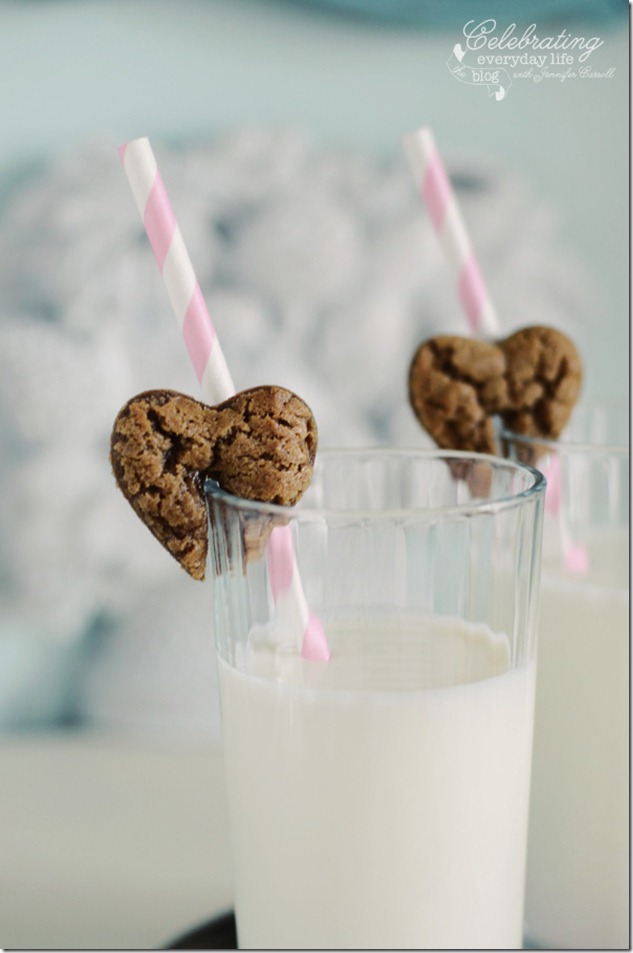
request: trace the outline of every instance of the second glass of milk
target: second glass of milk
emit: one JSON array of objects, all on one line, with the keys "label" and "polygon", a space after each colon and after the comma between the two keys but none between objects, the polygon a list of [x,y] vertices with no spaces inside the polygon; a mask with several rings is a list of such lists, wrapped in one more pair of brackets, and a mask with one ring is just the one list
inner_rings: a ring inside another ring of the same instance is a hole
[{"label": "second glass of milk", "polygon": [[629,512],[628,406],[600,405],[579,407],[559,442],[549,443],[506,434],[506,449],[513,458],[527,459],[544,471],[548,480],[544,530],[537,688],[526,895],[526,924],[530,941],[546,948],[587,949],[629,949]]},{"label": "second glass of milk", "polygon": [[[519,463],[457,452],[376,450],[320,453],[310,489],[297,507],[291,509],[239,500],[208,484],[214,605],[239,944],[245,948],[306,949],[377,948],[517,948],[521,945],[535,673],[535,620],[545,483],[539,472]],[[306,604],[324,629],[331,658],[317,661],[301,656]],[[289,543],[285,572],[291,595],[281,596],[271,573],[270,533],[284,532]]]}]

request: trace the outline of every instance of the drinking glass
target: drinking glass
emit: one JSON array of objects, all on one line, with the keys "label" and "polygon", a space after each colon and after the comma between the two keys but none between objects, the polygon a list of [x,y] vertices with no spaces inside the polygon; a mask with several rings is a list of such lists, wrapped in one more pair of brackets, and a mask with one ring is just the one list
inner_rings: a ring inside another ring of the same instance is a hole
[{"label": "drinking glass", "polygon": [[[526,465],[493,457],[446,451],[373,450],[319,453],[310,489],[294,509],[236,499],[213,484],[207,484],[216,636],[239,944],[245,948],[508,948],[521,946],[535,666],[535,622],[545,481],[540,473]],[[301,657],[302,626],[276,600],[266,540],[281,529],[291,534],[294,565],[309,607],[324,627],[331,656],[326,662]]]},{"label": "drinking glass", "polygon": [[530,942],[548,948],[629,949],[629,553],[628,516],[629,487],[628,406],[601,403],[579,408],[563,437],[554,443],[503,433],[506,454],[514,459],[528,460],[548,475],[544,528],[537,688],[526,895],[526,925]]}]

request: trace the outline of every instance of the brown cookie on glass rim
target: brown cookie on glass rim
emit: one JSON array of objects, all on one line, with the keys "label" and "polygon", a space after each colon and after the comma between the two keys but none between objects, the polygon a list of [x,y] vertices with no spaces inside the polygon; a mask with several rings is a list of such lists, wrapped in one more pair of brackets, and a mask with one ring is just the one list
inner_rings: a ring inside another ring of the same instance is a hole
[{"label": "brown cookie on glass rim", "polygon": [[[173,390],[157,390],[141,393],[127,402],[116,417],[111,436],[110,459],[117,484],[138,516],[167,550],[195,580],[204,580],[208,548],[207,514],[204,497],[204,482],[213,478],[226,492],[250,500],[289,506],[296,504],[310,483],[317,447],[317,427],[310,408],[295,394],[280,387],[265,386],[248,389],[213,407]],[[252,542],[261,546],[261,531]]]},{"label": "brown cookie on glass rim", "polygon": [[580,391],[582,376],[581,360],[573,343],[563,332],[543,326],[523,328],[498,343],[450,335],[438,335],[422,343],[416,351],[409,369],[409,399],[416,417],[441,448],[493,454],[499,453],[494,417],[500,418],[505,428],[519,434],[551,440],[559,437],[570,416]]}]

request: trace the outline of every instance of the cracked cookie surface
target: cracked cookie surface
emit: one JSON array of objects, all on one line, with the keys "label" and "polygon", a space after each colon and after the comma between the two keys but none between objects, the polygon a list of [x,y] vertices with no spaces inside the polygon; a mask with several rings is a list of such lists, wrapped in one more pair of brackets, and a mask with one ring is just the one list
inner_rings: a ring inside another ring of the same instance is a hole
[{"label": "cracked cookie surface", "polygon": [[409,399],[416,416],[440,447],[495,454],[498,450],[493,419],[498,414],[509,429],[521,434],[552,439],[558,437],[568,420],[580,390],[582,375],[580,358],[572,341],[561,332],[542,325],[523,329],[496,343],[449,335],[440,335],[423,342],[416,351],[409,371]]},{"label": "cracked cookie surface", "polygon": [[291,391],[269,385],[244,391],[213,408],[177,392],[165,390],[147,391],[129,400],[118,414],[112,430],[110,456],[116,482],[139,517],[194,579],[204,579],[208,545],[208,531],[203,489],[205,478],[215,479],[227,492],[247,499],[294,506],[309,484],[316,452],[317,427],[309,407]]}]

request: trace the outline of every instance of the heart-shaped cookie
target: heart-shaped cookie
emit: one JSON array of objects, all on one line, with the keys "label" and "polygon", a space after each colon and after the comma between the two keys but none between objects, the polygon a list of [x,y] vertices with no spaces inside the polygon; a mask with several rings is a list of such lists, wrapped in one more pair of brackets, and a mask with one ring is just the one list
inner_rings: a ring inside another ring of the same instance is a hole
[{"label": "heart-shaped cookie", "polygon": [[148,391],[129,400],[117,416],[112,430],[110,456],[117,484],[133,508],[155,536],[195,579],[204,579],[208,545],[207,515],[203,494],[205,478],[216,480],[227,492],[248,499],[285,505],[294,505],[309,485],[316,453],[317,427],[309,407],[292,392],[271,385],[245,390],[213,408],[177,392],[165,390]]},{"label": "heart-shaped cookie", "polygon": [[436,336],[422,343],[415,353],[409,372],[409,398],[416,416],[440,447],[495,454],[498,450],[492,417],[499,416],[509,430],[526,435],[554,439],[559,436],[570,415],[580,390],[582,375],[580,358],[572,341],[563,333],[547,327],[535,326],[523,329],[496,343],[447,335]]}]

